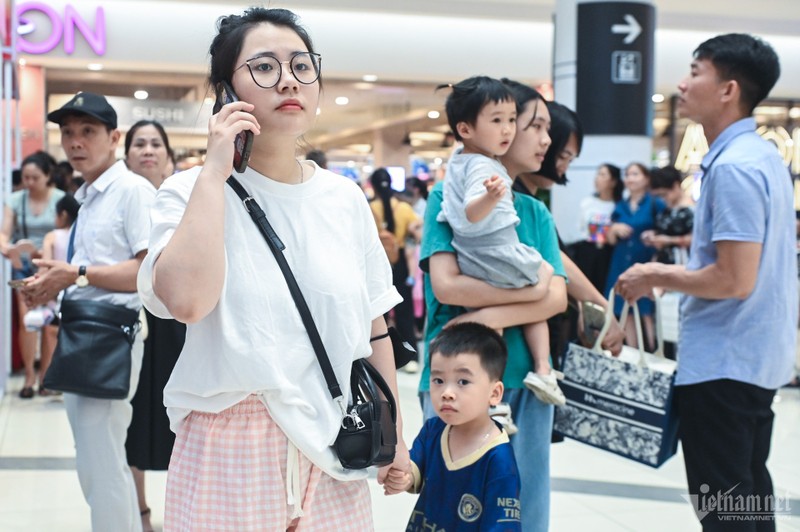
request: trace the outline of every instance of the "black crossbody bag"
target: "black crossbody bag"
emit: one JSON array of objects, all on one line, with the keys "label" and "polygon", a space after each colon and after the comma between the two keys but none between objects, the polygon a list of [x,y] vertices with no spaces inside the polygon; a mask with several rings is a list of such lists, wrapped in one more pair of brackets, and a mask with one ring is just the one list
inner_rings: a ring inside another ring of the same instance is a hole
[{"label": "black crossbody bag", "polygon": [[59,328],[56,348],[42,384],[45,388],[100,399],[126,399],[129,393],[132,365],[132,347],[139,328],[139,312],[120,305],[97,301],[64,299],[61,303]]},{"label": "black crossbody bag", "polygon": [[353,361],[351,372],[351,397],[346,403],[311,313],[286,259],[283,253],[285,246],[268,221],[265,214],[253,197],[249,195],[238,180],[231,175],[226,182],[236,193],[266,241],[284,276],[314,350],[331,396],[341,409],[342,415],[341,428],[334,444],[334,450],[345,469],[362,469],[375,465],[379,466],[391,463],[394,459],[397,441],[396,428],[397,406],[390,388],[377,370],[364,358]]}]

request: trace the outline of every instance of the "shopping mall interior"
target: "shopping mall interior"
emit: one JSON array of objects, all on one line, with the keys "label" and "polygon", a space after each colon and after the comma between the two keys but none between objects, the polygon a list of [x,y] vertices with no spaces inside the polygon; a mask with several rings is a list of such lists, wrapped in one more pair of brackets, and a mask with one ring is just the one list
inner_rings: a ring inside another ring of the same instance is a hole
[{"label": "shopping mall interior", "polygon": [[[409,176],[420,172],[431,178],[444,167],[454,144],[443,112],[446,93],[435,88],[477,74],[517,79],[537,88],[548,98],[559,100],[559,81],[554,79],[555,17],[558,5],[578,0],[273,0],[264,3],[294,10],[306,24],[322,57],[323,90],[316,123],[297,151],[325,150],[331,169],[362,182],[378,166],[401,166]],[[163,122],[182,168],[202,162],[212,101],[206,83],[208,49],[218,16],[241,11],[249,3],[214,0],[17,0],[27,15],[18,32],[30,46],[18,50],[15,87],[21,103],[17,116],[22,144],[9,154],[14,161],[39,148],[63,160],[57,128],[44,118],[79,90],[105,94],[119,111],[123,134],[137,119],[150,118]],[[760,35],[774,46],[782,62],[782,76],[769,98],[754,113],[764,136],[775,143],[796,178],[800,171],[800,18],[797,0],[642,0],[656,8],[654,71],[650,111],[652,147],[647,164],[678,164],[681,154],[699,147],[684,144],[688,122],[676,116],[677,85],[688,72],[693,49],[701,42],[719,33],[742,32]],[[681,450],[660,468],[652,468],[571,440],[552,446],[551,530],[555,532],[681,532],[701,529],[688,498]],[[25,532],[42,530],[86,532],[89,528],[89,513],[75,471],[75,449],[62,397],[17,398],[23,379],[19,374],[0,378],[0,531]],[[796,457],[800,432],[800,390],[780,389],[775,401],[776,420],[769,463],[777,495],[787,503],[777,522],[778,532],[800,531],[800,460]],[[406,494],[386,498],[372,475],[370,482],[377,531],[402,531],[415,499]],[[417,396],[418,374],[398,375],[407,442],[412,440],[422,422]],[[162,529],[166,472],[150,472],[146,479],[155,530]],[[590,187],[595,166],[575,160],[572,188]],[[608,109],[608,113],[627,113],[625,108]],[[626,165],[631,159],[620,156],[616,163]]]},{"label": "shopping mall interior", "polygon": [[[553,78],[555,0],[453,0],[396,2],[347,0],[333,4],[317,0],[294,0],[289,3],[307,25],[323,58],[323,93],[316,125],[306,136],[307,148],[326,150],[332,167],[360,179],[372,168],[383,165],[436,169],[445,161],[453,144],[442,108],[447,91],[436,91],[436,86],[479,74],[518,79],[537,87],[548,97],[558,99]],[[22,99],[36,99],[25,109],[53,109],[80,89],[124,99],[132,117],[162,118],[183,165],[195,164],[205,148],[206,122],[210,109],[205,78],[210,38],[216,17],[236,10],[237,4],[202,1],[114,1],[102,3],[84,0],[43,2],[17,2],[28,24],[24,37],[36,53],[20,53]],[[755,13],[746,2],[665,0],[656,2],[655,55],[652,114],[653,162],[663,165],[676,160],[686,125],[675,116],[673,106],[677,83],[686,74],[693,46],[715,33],[737,31],[756,33],[770,39],[782,57],[783,74],[769,101],[756,110],[759,124],[777,128],[776,141],[789,140],[800,119],[800,109],[795,102],[800,92],[800,68],[797,55],[800,14],[792,0],[764,2]],[[41,145],[58,156],[60,148],[52,126],[39,119],[22,116],[25,147]],[[56,30],[76,19],[83,22],[69,41],[67,31],[59,41]],[[104,42],[94,42],[102,22]],[[170,123],[177,112],[183,120]],[[625,113],[625,108],[608,112]]]}]

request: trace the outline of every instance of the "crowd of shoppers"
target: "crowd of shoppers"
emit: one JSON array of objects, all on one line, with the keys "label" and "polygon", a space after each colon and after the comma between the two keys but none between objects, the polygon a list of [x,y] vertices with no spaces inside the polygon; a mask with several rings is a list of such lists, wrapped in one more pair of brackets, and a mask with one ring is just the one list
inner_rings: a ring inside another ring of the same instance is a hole
[{"label": "crowd of shoppers", "polygon": [[[203,165],[173,175],[174,158],[165,129],[154,120],[134,123],[124,139],[125,162],[114,157],[121,136],[115,111],[103,96],[82,92],[47,117],[59,126],[62,146],[81,183],[42,151],[22,161],[23,188],[4,207],[0,252],[13,263],[21,314],[54,306],[57,298],[110,302],[143,312],[146,331],[134,340],[129,397],[103,400],[65,392],[64,401],[75,441],[77,472],[95,530],[152,530],[143,471],[168,469],[164,529],[370,530],[373,521],[365,470],[344,469],[331,447],[342,422],[342,412],[331,398],[304,323],[275,260],[243,203],[228,184],[233,177],[267,213],[317,324],[339,382],[348,384],[353,360],[367,357],[397,397],[396,372],[386,325],[389,316],[405,340],[417,341],[412,290],[418,261],[427,310],[422,335],[433,356],[423,358],[419,394],[426,423],[409,455],[398,411],[396,456],[376,473],[387,494],[408,490],[423,492],[410,524],[476,522],[488,529],[504,518],[508,530],[547,531],[550,511],[549,462],[554,405],[529,376],[556,380],[559,357],[575,333],[558,320],[572,301],[590,301],[619,314],[623,300],[639,302],[649,347],[655,343],[651,294],[653,288],[685,292],[676,386],[689,492],[733,490],[744,498],[773,494],[766,464],[773,418],[770,406],[776,389],[792,379],[797,323],[795,234],[788,175],[776,152],[756,135],[752,109],[768,94],[779,75],[778,59],[767,43],[745,35],[721,35],[696,49],[691,75],[680,86],[679,113],[702,124],[712,147],[703,162],[703,192],[696,207],[685,195],[680,172],[630,162],[623,173],[611,162],[598,167],[594,195],[580,203],[578,243],[563,245],[547,206],[533,195],[567,183],[566,172],[584,145],[578,115],[518,81],[474,77],[452,87],[447,112],[459,148],[452,156],[444,184],[415,183],[414,207],[395,196],[389,171],[379,167],[370,178],[373,196],[368,202],[355,182],[327,170],[318,153],[297,159],[298,140],[311,128],[320,98],[322,60],[296,15],[285,9],[252,8],[219,19],[210,51],[209,84],[216,98]],[[20,397],[34,396],[36,334],[20,328],[25,375]],[[632,323],[612,321],[602,346],[616,356],[625,344],[637,345]],[[233,169],[234,138],[246,131],[254,137],[246,168]],[[729,322],[756,324],[767,332],[755,343],[744,327],[732,331]],[[42,335],[41,372],[46,372],[53,332]],[[507,266],[526,273],[507,283],[493,277]],[[464,492],[477,473],[499,481]],[[716,513],[702,523],[706,530],[729,529]],[[505,256],[477,256],[495,244]],[[615,302],[603,297],[614,286],[619,292]],[[471,233],[484,219],[491,230]],[[239,100],[223,98],[232,88]]]}]

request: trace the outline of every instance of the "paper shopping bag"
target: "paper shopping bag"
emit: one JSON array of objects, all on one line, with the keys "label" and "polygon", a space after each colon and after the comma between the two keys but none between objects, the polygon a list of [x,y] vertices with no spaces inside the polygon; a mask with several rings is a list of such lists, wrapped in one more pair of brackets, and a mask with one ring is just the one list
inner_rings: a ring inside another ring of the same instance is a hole
[{"label": "paper shopping bag", "polygon": [[[663,357],[661,341],[655,355],[626,346],[618,359],[606,354],[599,348],[610,324],[610,311],[605,325],[594,347],[590,349],[571,342],[565,356],[562,370],[565,377],[559,384],[567,399],[566,405],[555,410],[555,431],[565,436],[653,467],[659,467],[677,451],[677,418],[673,403],[673,393],[676,362]],[[634,305],[634,310],[639,346],[643,345],[638,310]],[[627,308],[623,308],[622,324],[627,316]]]},{"label": "paper shopping bag", "polygon": [[676,343],[679,341],[679,329],[680,323],[679,314],[679,310],[681,298],[680,294],[676,292],[667,292],[657,298],[656,317],[656,322],[658,329],[658,334],[664,341]]}]

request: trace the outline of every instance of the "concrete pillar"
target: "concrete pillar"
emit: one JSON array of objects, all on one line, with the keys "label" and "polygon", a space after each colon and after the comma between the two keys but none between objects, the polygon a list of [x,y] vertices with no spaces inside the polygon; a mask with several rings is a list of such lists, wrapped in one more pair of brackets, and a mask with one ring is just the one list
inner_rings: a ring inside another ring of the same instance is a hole
[{"label": "concrete pillar", "polygon": [[641,162],[649,166],[652,158],[652,141],[655,9],[650,0],[620,1],[586,0],[557,0],[555,17],[553,78],[556,101],[576,111],[583,125],[585,136],[581,155],[571,166],[568,174],[570,182],[566,187],[556,186],[552,190],[551,207],[561,238],[568,243],[578,239],[577,224],[578,207],[581,200],[594,192],[594,176],[599,165],[608,162],[623,167],[632,162]]}]

